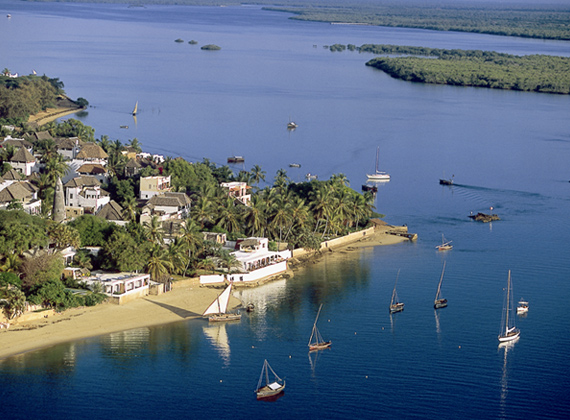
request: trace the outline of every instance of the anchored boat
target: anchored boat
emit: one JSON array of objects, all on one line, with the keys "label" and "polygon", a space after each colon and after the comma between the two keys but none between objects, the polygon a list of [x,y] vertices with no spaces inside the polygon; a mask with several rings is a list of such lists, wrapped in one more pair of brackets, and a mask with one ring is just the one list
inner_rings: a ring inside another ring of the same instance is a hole
[{"label": "anchored boat", "polygon": [[313,327],[311,335],[308,343],[309,351],[321,350],[330,347],[332,343],[331,341],[324,341],[317,327],[317,323],[320,312],[322,308],[322,304],[321,304],[318,311]]},{"label": "anchored boat", "polygon": [[511,341],[517,339],[520,335],[520,330],[515,327],[513,312],[512,301],[511,271],[509,269],[508,276],[508,280],[506,292],[506,303],[503,309],[503,313],[501,331],[498,337],[499,342],[504,342]]},{"label": "anchored boat", "polygon": [[443,308],[447,306],[447,299],[441,298],[441,287],[444,274],[445,266],[446,266],[446,262],[444,262],[441,275],[436,294],[434,302],[434,308],[436,309]]},{"label": "anchored boat", "polygon": [[202,315],[203,317],[208,316],[209,321],[212,322],[228,321],[241,320],[241,314],[237,313],[227,313],[227,308],[230,296],[233,283],[231,281],[227,288],[220,294],[216,298],[208,308],[206,309]]},{"label": "anchored boat", "polygon": [[[255,391],[258,400],[268,399],[276,396],[284,391],[285,387],[285,380],[282,380],[273,370],[267,361],[268,360],[264,360],[264,364],[261,372],[257,387]],[[271,382],[269,379],[269,370],[273,374],[273,378]]]},{"label": "anchored boat", "polygon": [[404,303],[398,301],[398,297],[396,289],[396,287],[399,275],[400,270],[398,270],[397,276],[392,295],[390,304],[389,309],[390,314],[402,311],[404,310]]}]

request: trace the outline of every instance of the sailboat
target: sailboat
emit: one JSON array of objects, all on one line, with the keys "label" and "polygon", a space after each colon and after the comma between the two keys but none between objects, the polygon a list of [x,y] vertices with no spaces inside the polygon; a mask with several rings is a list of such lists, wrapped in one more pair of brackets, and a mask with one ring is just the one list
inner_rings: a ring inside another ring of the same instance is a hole
[{"label": "sailboat", "polygon": [[367,178],[370,180],[375,181],[383,181],[390,180],[390,175],[385,172],[379,171],[378,167],[379,161],[379,146],[377,149],[376,158],[376,162],[375,173],[371,174],[367,174]]},{"label": "sailboat", "polygon": [[517,314],[522,314],[528,312],[529,308],[529,303],[521,298],[521,299],[518,303],[517,310]]},{"label": "sailboat", "polygon": [[447,241],[447,243],[443,234],[442,235],[442,244],[435,247],[439,250],[437,251],[443,251],[450,250],[454,247],[451,245],[450,245],[452,241]]},{"label": "sailboat", "polygon": [[398,270],[398,272],[391,299],[389,310],[390,314],[402,311],[404,310],[404,303],[398,301],[398,295],[397,297],[396,287],[399,275],[400,270]]},{"label": "sailboat", "polygon": [[[261,372],[257,387],[255,391],[258,400],[274,397],[283,392],[285,388],[285,380],[282,380],[273,370],[270,366],[266,359],[264,360],[264,364]],[[271,382],[269,379],[269,370],[273,375],[273,379]]]},{"label": "sailboat", "polygon": [[293,130],[297,128],[298,126],[295,122],[290,119],[292,118],[289,118],[289,121],[287,125],[287,129],[289,130]]},{"label": "sailboat", "polygon": [[137,101],[133,110],[132,113],[133,116],[136,116],[138,112],[138,101]]},{"label": "sailboat", "polygon": [[520,330],[515,327],[514,322],[514,317],[512,314],[513,310],[512,295],[511,276],[511,272],[509,269],[508,276],[508,280],[506,292],[506,304],[503,310],[502,324],[500,333],[498,336],[498,341],[503,342],[511,341],[517,339],[520,335]]},{"label": "sailboat", "polygon": [[444,262],[441,275],[436,294],[434,302],[434,308],[436,309],[443,308],[447,306],[447,299],[444,299],[440,297],[442,281],[443,279],[446,262]]},{"label": "sailboat", "polygon": [[311,335],[308,343],[309,351],[320,350],[330,347],[332,343],[331,341],[324,341],[317,327],[317,323],[320,312],[322,308],[322,304],[321,304],[318,311],[313,327]]},{"label": "sailboat", "polygon": [[241,320],[241,314],[227,313],[226,312],[233,283],[231,281],[227,288],[220,294],[216,298],[208,308],[204,312],[202,315],[204,317],[209,315],[209,321],[212,322],[239,320]]}]

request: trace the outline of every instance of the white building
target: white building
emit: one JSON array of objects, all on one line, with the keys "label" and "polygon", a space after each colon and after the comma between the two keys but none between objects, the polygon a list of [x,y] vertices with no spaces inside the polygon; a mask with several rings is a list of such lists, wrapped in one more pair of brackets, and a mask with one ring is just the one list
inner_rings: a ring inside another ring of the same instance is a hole
[{"label": "white building", "polygon": [[[248,238],[244,240],[238,240],[235,244],[237,250],[231,253],[236,259],[240,263],[239,272],[225,275],[210,275],[200,276],[200,283],[204,284],[224,282],[226,280],[238,283],[256,281],[261,279],[279,274],[287,270],[287,261],[291,256],[291,251],[288,250],[279,252],[269,250],[268,247],[269,242],[267,238]],[[231,242],[226,243],[231,245]]]},{"label": "white building", "polygon": [[32,172],[36,172],[40,169],[35,157],[24,147],[20,147],[16,152],[9,162],[12,167],[25,176],[28,176],[32,174]]},{"label": "white building", "polygon": [[234,198],[239,201],[248,207],[251,200],[251,195],[248,191],[252,188],[245,182],[229,182],[227,183],[222,183],[219,185],[223,188],[227,189],[229,196]]},{"label": "white building", "polygon": [[102,207],[110,201],[109,193],[101,188],[100,182],[94,176],[79,176],[70,180],[64,185],[65,193],[65,205],[71,207],[81,207],[85,209],[85,212],[94,214]]},{"label": "white building", "polygon": [[140,182],[140,199],[148,200],[155,195],[162,193],[171,191],[171,176],[155,176],[153,177],[141,177]]}]

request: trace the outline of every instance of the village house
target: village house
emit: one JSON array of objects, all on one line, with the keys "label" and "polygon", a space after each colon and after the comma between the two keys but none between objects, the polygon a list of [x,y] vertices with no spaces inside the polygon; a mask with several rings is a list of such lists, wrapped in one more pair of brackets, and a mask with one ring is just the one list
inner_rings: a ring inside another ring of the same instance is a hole
[{"label": "village house", "polygon": [[[82,280],[93,289],[97,288],[96,284],[100,285],[102,292],[108,296],[111,303],[117,304],[121,305],[133,300],[150,295],[150,290],[151,282],[149,274],[109,273],[100,273]],[[154,286],[162,286],[155,283]],[[156,292],[161,293],[163,289]]]},{"label": "village house", "polygon": [[5,148],[9,146],[14,147],[12,148],[16,149],[24,147],[28,152],[32,153],[33,149],[33,144],[29,141],[25,139],[13,138],[10,136],[8,136],[4,138],[4,139],[0,144],[0,148]]},{"label": "village house", "polygon": [[97,217],[101,218],[118,225],[123,226],[129,223],[123,219],[123,209],[115,200],[110,200],[107,204],[102,207],[96,214]]},{"label": "village house", "polygon": [[228,191],[228,195],[234,198],[248,207],[251,200],[251,195],[248,191],[252,188],[245,182],[228,182],[226,183],[221,183],[220,186]]},{"label": "village house", "polygon": [[0,185],[2,188],[0,191],[0,209],[6,209],[13,203],[17,203],[21,204],[24,210],[29,214],[36,215],[41,213],[41,199],[38,198],[38,188],[26,181],[12,181],[7,184],[3,182]]},{"label": "village house", "polygon": [[64,157],[69,160],[73,160],[77,155],[81,149],[83,142],[77,137],[72,137],[70,138],[59,138],[55,139],[55,143],[57,148],[57,152]]},{"label": "village house", "polygon": [[39,171],[39,167],[38,163],[35,157],[24,147],[20,147],[15,153],[9,162],[12,167],[23,175],[28,176],[35,172]]},{"label": "village house", "polygon": [[124,173],[126,177],[131,177],[137,175],[140,170],[142,169],[142,165],[139,163],[137,159],[129,159],[125,165]]},{"label": "village house", "polygon": [[143,224],[154,216],[158,216],[160,221],[164,221],[174,219],[185,219],[189,216],[191,207],[191,200],[185,193],[171,192],[165,192],[151,197],[142,209],[140,221]]},{"label": "village house", "polygon": [[97,163],[106,166],[108,158],[108,155],[97,143],[87,142],[82,145],[80,150],[75,157],[75,160],[80,162],[81,164],[86,163]]},{"label": "village house", "polygon": [[109,176],[107,169],[102,165],[98,163],[85,163],[74,171],[79,175],[93,176],[96,178],[102,183],[107,183]]},{"label": "village house", "polygon": [[110,201],[109,193],[101,188],[101,184],[94,176],[78,176],[64,184],[65,194],[65,205],[71,207],[80,207],[84,208],[85,212],[93,214]]},{"label": "village house", "polygon": [[171,191],[171,176],[152,176],[150,177],[140,177],[140,199],[147,200],[155,195]]}]

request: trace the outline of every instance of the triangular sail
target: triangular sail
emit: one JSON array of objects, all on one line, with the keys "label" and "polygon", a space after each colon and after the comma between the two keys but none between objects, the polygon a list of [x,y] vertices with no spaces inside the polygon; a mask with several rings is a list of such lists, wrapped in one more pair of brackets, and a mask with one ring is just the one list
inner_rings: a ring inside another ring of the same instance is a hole
[{"label": "triangular sail", "polygon": [[270,370],[274,377],[273,383],[282,381],[280,377],[276,374],[269,364],[265,358],[264,363],[261,372],[257,387],[258,391],[262,386],[264,378],[265,382],[264,386],[270,385],[269,374]]},{"label": "triangular sail", "polygon": [[315,344],[317,344],[323,342],[322,336],[321,336],[319,331],[316,325],[322,308],[322,304],[321,304],[318,311],[317,315],[315,319],[311,335],[309,341],[309,347],[313,342],[313,338],[315,338]]},{"label": "triangular sail", "polygon": [[137,101],[134,108],[132,112],[132,115],[135,116],[137,114],[138,110],[138,101]]},{"label": "triangular sail", "polygon": [[226,313],[227,308],[230,296],[232,285],[233,283],[230,282],[229,286],[220,294],[204,312],[202,315],[203,316],[214,314],[222,314]]}]

